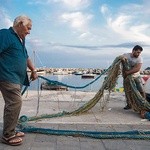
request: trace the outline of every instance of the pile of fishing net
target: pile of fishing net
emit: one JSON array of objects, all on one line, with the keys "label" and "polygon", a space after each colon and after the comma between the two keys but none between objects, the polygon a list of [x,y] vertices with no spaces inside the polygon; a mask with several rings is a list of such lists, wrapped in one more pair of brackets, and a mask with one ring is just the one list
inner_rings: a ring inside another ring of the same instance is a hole
[{"label": "pile of fishing net", "polygon": [[[25,116],[21,116],[20,118],[20,122],[26,121],[32,121],[45,118],[49,118],[65,116],[70,115],[68,116],[75,115],[79,115],[86,112],[92,108],[100,101],[101,101],[105,91],[109,91],[109,95],[111,92],[115,87],[119,76],[122,72],[122,66],[125,66],[125,69],[130,69],[130,67],[127,61],[126,62],[122,62],[121,59],[121,57],[116,57],[112,64],[107,70],[107,75],[101,87],[94,97],[77,109],[70,112],[65,111],[57,113],[58,114],[45,114],[37,116],[35,116],[27,118]],[[132,108],[132,109],[141,114],[143,115],[141,116],[145,118],[149,119],[150,117],[148,118],[147,117],[150,110],[150,104],[146,99],[142,97],[139,91],[138,91],[132,76],[131,77],[130,75],[126,77],[126,81],[124,86],[126,95],[127,98],[130,99],[130,104]],[[49,80],[47,79],[46,79],[47,81]],[[107,102],[107,99],[106,100]]]},{"label": "pile of fishing net", "polygon": [[[127,68],[125,69],[130,69],[130,68],[127,62],[122,62],[120,57],[117,57],[107,71],[107,75],[100,89],[99,90],[92,99],[91,99],[86,103],[77,109],[73,111],[69,112],[64,111],[56,114],[48,114],[37,116],[29,117],[25,116],[21,116],[19,120],[19,124],[20,129],[24,132],[41,133],[45,134],[62,135],[69,136],[67,135],[76,136],[83,136],[101,139],[101,138],[106,139],[118,138],[139,139],[150,139],[150,132],[148,131],[137,131],[117,132],[106,132],[86,131],[80,131],[66,130],[62,130],[46,129],[33,127],[29,126],[26,124],[28,121],[32,121],[40,119],[47,118],[59,117],[64,116],[79,115],[88,111],[96,105],[102,98],[105,91],[106,90],[110,92],[108,93],[111,93],[116,85],[118,78],[122,71],[123,65]],[[149,114],[150,108],[150,104],[147,100],[143,98],[137,89],[134,81],[132,77],[133,76],[129,76],[124,80],[126,80],[125,89],[126,95],[130,100],[130,104],[133,110],[134,110],[140,114],[142,114],[142,117],[150,120],[150,112]]]}]

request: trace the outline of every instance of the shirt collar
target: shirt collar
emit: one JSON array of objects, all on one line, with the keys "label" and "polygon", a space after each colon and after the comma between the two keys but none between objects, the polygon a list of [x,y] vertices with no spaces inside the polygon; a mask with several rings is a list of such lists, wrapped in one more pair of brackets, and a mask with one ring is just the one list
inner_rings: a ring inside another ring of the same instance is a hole
[{"label": "shirt collar", "polygon": [[20,40],[22,44],[23,42],[23,41],[19,36],[13,27],[10,27],[9,29],[11,32],[12,33],[16,35],[17,35],[17,36]]}]

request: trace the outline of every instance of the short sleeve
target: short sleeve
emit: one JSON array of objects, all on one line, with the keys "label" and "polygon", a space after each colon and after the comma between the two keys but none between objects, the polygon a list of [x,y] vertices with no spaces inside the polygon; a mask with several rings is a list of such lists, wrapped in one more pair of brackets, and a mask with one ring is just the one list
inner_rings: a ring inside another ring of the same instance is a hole
[{"label": "short sleeve", "polygon": [[1,29],[3,30],[0,30],[0,53],[8,49],[10,44],[10,40],[9,37],[10,33],[9,30],[5,29]]}]

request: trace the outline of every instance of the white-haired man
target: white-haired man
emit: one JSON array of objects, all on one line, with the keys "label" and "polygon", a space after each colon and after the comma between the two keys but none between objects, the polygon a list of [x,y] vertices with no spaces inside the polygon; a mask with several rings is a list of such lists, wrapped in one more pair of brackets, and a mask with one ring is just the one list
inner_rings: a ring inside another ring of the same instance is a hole
[{"label": "white-haired man", "polygon": [[20,112],[22,103],[21,92],[22,85],[29,86],[29,82],[27,74],[27,67],[31,70],[31,74],[30,78],[33,80],[37,79],[38,76],[37,76],[35,68],[30,59],[27,52],[25,45],[25,39],[26,35],[30,34],[30,31],[32,27],[32,22],[30,18],[22,15],[23,16],[19,16],[13,21],[13,26],[8,29],[1,29],[0,32],[0,86],[0,90],[2,94],[3,98],[5,102],[3,119],[4,119],[3,127],[3,131],[2,142],[11,145],[20,145],[23,141],[22,136],[24,136],[24,132],[16,132],[16,130],[15,130]]}]

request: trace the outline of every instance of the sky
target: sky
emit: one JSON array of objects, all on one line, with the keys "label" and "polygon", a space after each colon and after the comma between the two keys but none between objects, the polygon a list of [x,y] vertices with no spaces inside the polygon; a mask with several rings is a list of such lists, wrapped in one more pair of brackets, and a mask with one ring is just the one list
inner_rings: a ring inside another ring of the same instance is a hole
[{"label": "sky", "polygon": [[142,68],[143,70],[150,66],[150,18],[149,20],[150,12],[150,0],[76,0],[0,0],[0,29],[4,28],[8,28],[12,25],[15,18],[20,15],[26,15],[32,19],[32,29],[30,35],[27,35],[26,40],[26,45],[29,55],[33,61],[35,51],[35,63],[36,67],[63,68],[108,68],[116,57],[125,53],[131,52],[133,47],[138,44],[142,46],[143,48],[142,56],[144,61]]}]

